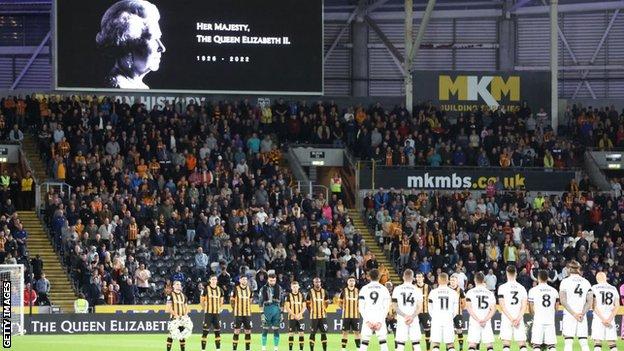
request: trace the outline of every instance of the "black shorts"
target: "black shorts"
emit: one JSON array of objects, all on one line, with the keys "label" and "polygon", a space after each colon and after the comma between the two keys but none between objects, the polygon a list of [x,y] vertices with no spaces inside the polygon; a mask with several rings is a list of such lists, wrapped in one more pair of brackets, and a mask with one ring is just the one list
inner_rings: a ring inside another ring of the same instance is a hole
[{"label": "black shorts", "polygon": [[347,331],[358,332],[360,331],[360,323],[359,319],[353,318],[343,318],[342,323],[342,331],[347,332]]},{"label": "black shorts", "polygon": [[419,316],[419,322],[421,327],[423,331],[429,331],[431,327],[431,322],[430,315],[427,313],[420,313]]},{"label": "black shorts", "polygon": [[463,330],[463,319],[461,315],[458,315],[454,317],[454,328],[457,330]]},{"label": "black shorts", "polygon": [[297,332],[304,332],[303,325],[302,327],[301,321],[297,320],[289,320],[288,325],[288,331],[292,333]]},{"label": "black shorts", "polygon": [[386,323],[388,328],[394,333],[396,332],[396,319],[392,318],[393,319],[386,319]]},{"label": "black shorts", "polygon": [[321,318],[317,319],[311,319],[310,322],[310,328],[311,332],[315,333],[316,332],[326,333],[327,332],[326,325],[326,319],[324,318]]},{"label": "black shorts", "polygon": [[206,313],[204,317],[203,329],[208,329],[212,326],[213,330],[220,330],[220,327],[219,314]]},{"label": "black shorts", "polygon": [[236,316],[235,319],[234,325],[234,329],[239,329],[250,330],[251,328],[251,317],[247,316]]}]

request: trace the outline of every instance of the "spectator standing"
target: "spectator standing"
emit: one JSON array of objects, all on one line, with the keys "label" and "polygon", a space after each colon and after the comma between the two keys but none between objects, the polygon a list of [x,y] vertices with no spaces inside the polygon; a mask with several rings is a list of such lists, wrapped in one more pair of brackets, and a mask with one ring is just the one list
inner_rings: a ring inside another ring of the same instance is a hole
[{"label": "spectator standing", "polygon": [[51,287],[49,280],[46,277],[44,273],[43,272],[40,278],[41,279],[36,280],[35,283],[35,289],[38,295],[40,305],[49,305],[50,303],[48,298]]},{"label": "spectator standing", "polygon": [[151,277],[151,272],[147,269],[146,268],[144,263],[141,263],[135,273],[134,277],[136,281],[136,286],[139,292],[145,293],[149,290],[151,286],[150,285],[149,280]]},{"label": "spectator standing", "polygon": [[208,222],[208,217],[201,213],[200,217],[200,221],[195,232],[196,236],[199,238],[199,242],[204,252],[210,252],[210,246],[211,229]]},{"label": "spectator standing", "polygon": [[338,199],[342,199],[342,179],[339,174],[340,173],[336,172],[330,181],[330,189],[332,193],[332,195],[336,195]]},{"label": "spectator standing", "polygon": [[209,263],[209,259],[208,257],[203,251],[202,247],[198,247],[196,253],[194,261],[195,263],[194,269],[195,271],[195,276],[203,279],[205,276],[207,271],[207,267]]},{"label": "spectator standing", "polygon": [[136,291],[137,287],[133,283],[132,278],[128,277],[120,284],[119,291],[120,298],[122,304],[129,305],[134,305],[136,302]]},{"label": "spectator standing", "polygon": [[16,123],[13,128],[9,134],[9,140],[16,142],[22,143],[24,136],[23,132],[20,130],[18,125]]},{"label": "spectator standing", "polygon": [[35,280],[39,280],[41,278],[43,269],[43,261],[40,256],[40,255],[37,254],[34,258],[32,258],[30,263],[32,268],[33,275]]},{"label": "spectator standing", "polygon": [[487,289],[494,292],[496,290],[497,284],[497,278],[492,269],[490,269],[489,268],[488,273],[485,277],[485,282]]},{"label": "spectator standing", "polygon": [[89,309],[89,304],[87,300],[86,301],[85,296],[83,293],[79,293],[79,297],[75,300],[74,305],[74,312],[77,313],[83,314],[88,313]]},{"label": "spectator standing", "polygon": [[24,306],[35,306],[38,297],[36,292],[32,287],[30,282],[27,282],[24,288],[24,294],[23,292],[24,298]]},{"label": "spectator standing", "polygon": [[31,172],[27,170],[26,176],[21,179],[21,194],[20,198],[22,203],[20,208],[24,210],[32,210],[34,207],[34,192],[35,182]]}]

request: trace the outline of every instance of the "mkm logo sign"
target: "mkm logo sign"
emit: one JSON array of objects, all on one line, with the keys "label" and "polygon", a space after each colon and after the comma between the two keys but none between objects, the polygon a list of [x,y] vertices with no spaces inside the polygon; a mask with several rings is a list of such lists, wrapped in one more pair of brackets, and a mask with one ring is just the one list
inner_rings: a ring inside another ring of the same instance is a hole
[{"label": "mkm logo sign", "polygon": [[449,75],[439,75],[439,101],[449,101],[451,96],[455,96],[458,101],[478,101],[480,97],[490,108],[497,108],[501,105],[499,103],[505,95],[510,102],[520,102],[521,94],[520,88],[521,82],[520,76],[510,76],[506,79],[502,76],[487,76],[459,75],[454,79]]}]

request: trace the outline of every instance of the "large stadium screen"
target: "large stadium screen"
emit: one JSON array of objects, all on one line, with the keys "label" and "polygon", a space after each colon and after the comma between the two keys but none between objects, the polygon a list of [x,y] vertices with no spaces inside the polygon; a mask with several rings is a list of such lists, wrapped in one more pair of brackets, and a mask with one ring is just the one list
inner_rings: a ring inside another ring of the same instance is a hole
[{"label": "large stadium screen", "polygon": [[61,90],[91,90],[114,91],[118,90],[184,92],[232,93],[323,94],[323,0],[103,0],[94,1],[74,0],[57,0],[55,4],[55,88]]}]

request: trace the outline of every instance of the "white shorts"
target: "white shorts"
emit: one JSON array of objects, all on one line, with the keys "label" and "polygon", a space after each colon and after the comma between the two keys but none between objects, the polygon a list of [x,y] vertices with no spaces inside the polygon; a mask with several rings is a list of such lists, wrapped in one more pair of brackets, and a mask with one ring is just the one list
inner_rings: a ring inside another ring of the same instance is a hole
[{"label": "white shorts", "polygon": [[446,323],[443,321],[436,321],[432,318],[431,324],[430,339],[431,343],[446,344],[454,343],[455,339],[455,331],[453,321],[446,321]]},{"label": "white shorts", "polygon": [[396,341],[405,343],[409,340],[413,342],[420,342],[421,338],[421,334],[420,325],[418,318],[415,318],[409,326],[405,324],[404,318],[400,316],[397,316],[396,330],[395,337]]},{"label": "white shorts", "polygon": [[557,338],[555,325],[552,324],[548,325],[540,325],[534,323],[531,329],[531,343],[535,345],[543,345],[541,344],[550,345],[556,345],[557,341]]},{"label": "white shorts", "polygon": [[476,321],[471,318],[469,322],[467,339],[470,344],[477,344],[481,343],[488,344],[492,344],[494,341],[494,335],[492,327],[491,320],[487,322],[485,326],[483,327]]},{"label": "white shorts", "polygon": [[387,337],[388,332],[386,323],[383,321],[379,330],[375,331],[371,330],[366,324],[366,322],[362,322],[361,339],[364,340],[370,340],[370,339],[372,335],[376,335],[377,336],[379,340],[385,340]]},{"label": "white shorts", "polygon": [[617,334],[617,330],[616,325],[614,320],[609,327],[605,326],[595,314],[592,321],[591,330],[591,337],[596,341],[614,341],[618,339]]},{"label": "white shorts", "polygon": [[570,314],[564,311],[562,321],[562,334],[564,337],[573,338],[573,337],[586,338],[588,337],[588,327],[587,318],[585,318],[580,322]]},{"label": "white shorts", "polygon": [[500,333],[500,338],[505,341],[526,341],[526,329],[524,321],[522,320],[517,327],[513,327],[511,321],[504,316],[501,318]]}]

